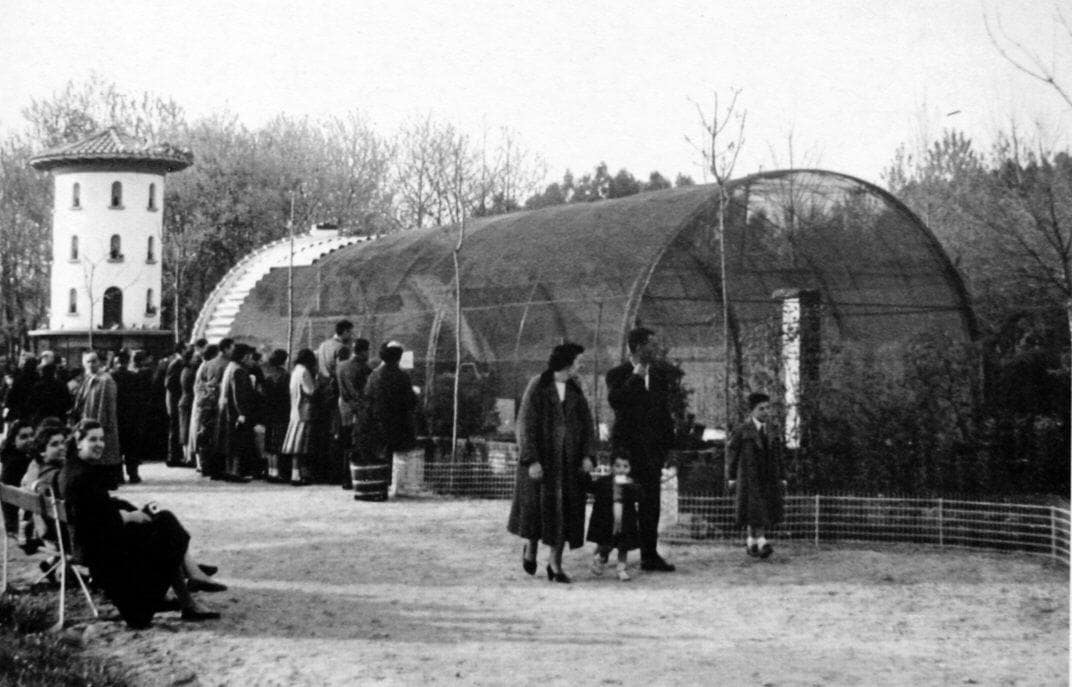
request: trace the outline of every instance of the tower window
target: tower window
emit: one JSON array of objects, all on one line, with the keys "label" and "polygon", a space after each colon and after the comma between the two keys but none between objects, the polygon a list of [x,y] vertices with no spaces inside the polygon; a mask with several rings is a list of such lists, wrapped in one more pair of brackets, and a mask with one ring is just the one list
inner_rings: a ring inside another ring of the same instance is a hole
[{"label": "tower window", "polygon": [[123,261],[123,256],[121,248],[121,240],[119,234],[113,234],[110,240],[109,261]]},{"label": "tower window", "polygon": [[74,315],[77,314],[77,289],[71,288],[68,293],[68,314]]},{"label": "tower window", "polygon": [[147,240],[147,248],[146,263],[156,263],[155,252],[155,237],[149,236]]},{"label": "tower window", "polygon": [[72,187],[72,209],[81,209],[80,194],[80,183],[75,182]]},{"label": "tower window", "polygon": [[111,202],[110,207],[114,209],[122,209],[122,183],[116,180],[111,186]]},{"label": "tower window", "polygon": [[156,201],[156,190],[155,183],[150,183],[148,193],[148,204],[147,209],[151,211],[157,210]]},{"label": "tower window", "polygon": [[107,329],[117,329],[122,327],[123,297],[122,291],[117,287],[112,286],[105,290],[102,304],[103,316],[103,327]]},{"label": "tower window", "polygon": [[146,302],[145,315],[154,315],[158,312],[154,300],[154,292],[152,288],[148,288],[146,295]]},{"label": "tower window", "polygon": [[79,261],[79,240],[77,235],[72,235],[70,242],[70,248],[69,261]]}]

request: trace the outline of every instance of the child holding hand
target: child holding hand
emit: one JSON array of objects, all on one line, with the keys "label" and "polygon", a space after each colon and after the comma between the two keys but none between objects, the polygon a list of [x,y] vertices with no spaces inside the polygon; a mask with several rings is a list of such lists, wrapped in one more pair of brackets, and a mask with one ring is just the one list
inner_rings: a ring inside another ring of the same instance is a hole
[{"label": "child holding hand", "polygon": [[631,580],[627,570],[628,551],[639,548],[639,525],[637,507],[639,496],[638,488],[630,477],[630,464],[628,456],[616,455],[612,461],[611,473],[594,479],[590,484],[590,490],[595,496],[586,540],[597,544],[591,569],[596,576],[603,574],[611,549],[618,549],[617,578],[622,581]]}]

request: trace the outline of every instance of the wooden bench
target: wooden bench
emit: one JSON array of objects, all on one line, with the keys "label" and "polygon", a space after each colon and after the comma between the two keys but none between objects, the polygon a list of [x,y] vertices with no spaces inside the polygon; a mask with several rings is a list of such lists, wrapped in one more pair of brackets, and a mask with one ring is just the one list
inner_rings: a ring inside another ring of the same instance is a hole
[{"label": "wooden bench", "polygon": [[[46,488],[43,494],[8,485],[0,484],[0,503],[7,504],[41,517],[50,519],[57,524],[55,541],[50,542],[55,548],[50,552],[56,554],[56,559],[38,580],[43,579],[58,571],[60,584],[59,595],[59,618],[53,630],[63,629],[65,621],[65,605],[68,571],[73,573],[94,616],[99,617],[98,611],[93,601],[83,576],[77,567],[79,564],[67,551],[63,533],[68,520],[63,501],[55,496],[51,489]],[[2,508],[0,508],[0,524],[4,529],[2,549],[3,561],[0,577],[0,594],[6,593],[8,586],[9,542],[11,538]]]}]

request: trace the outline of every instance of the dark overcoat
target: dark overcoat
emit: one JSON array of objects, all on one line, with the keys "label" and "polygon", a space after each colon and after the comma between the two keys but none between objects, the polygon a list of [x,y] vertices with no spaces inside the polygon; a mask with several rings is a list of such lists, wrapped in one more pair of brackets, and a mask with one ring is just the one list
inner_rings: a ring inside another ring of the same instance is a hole
[{"label": "dark overcoat", "polygon": [[674,425],[669,406],[671,378],[662,364],[649,365],[648,384],[646,388],[644,378],[633,373],[633,364],[626,362],[610,370],[606,375],[609,404],[614,411],[614,421],[611,431],[611,443],[615,450],[629,456],[634,480],[646,484],[659,484],[667,453],[674,442]]},{"label": "dark overcoat", "polygon": [[159,607],[187,551],[190,536],[168,510],[156,513],[146,523],[125,523],[120,512],[134,507],[109,496],[108,487],[111,477],[106,468],[86,463],[75,454],[67,458],[58,478],[60,495],[65,501],[72,543],[80,558],[89,568],[94,581],[115,605],[120,614],[131,627],[146,627]]},{"label": "dark overcoat", "polygon": [[[252,463],[256,454],[253,428],[256,414],[256,395],[249,371],[236,362],[231,362],[232,367],[231,374],[227,375],[226,386],[222,390],[216,425],[215,446],[220,455],[226,457],[226,471],[233,475],[242,474]],[[244,421],[240,425],[238,417],[243,417]]]},{"label": "dark overcoat", "polygon": [[[583,546],[587,475],[582,470],[582,459],[594,456],[594,437],[591,411],[581,389],[573,380],[566,382],[565,401],[560,401],[552,373],[548,371],[530,381],[522,399],[517,426],[517,433],[520,452],[514,496],[508,521],[508,531],[526,539],[539,539],[552,547],[568,543],[571,548]],[[528,469],[533,462],[542,465],[543,476],[540,482],[530,479]]]},{"label": "dark overcoat", "polygon": [[727,447],[727,459],[725,465],[727,481],[736,480],[735,501],[735,515],[738,526],[771,527],[781,521],[783,513],[781,454],[781,444],[776,433],[771,431],[768,423],[762,435],[749,417],[732,432]]},{"label": "dark overcoat", "polygon": [[633,550],[639,548],[639,520],[637,506],[639,498],[638,487],[632,481],[618,486],[619,498],[622,505],[622,515],[621,528],[618,534],[614,534],[614,522],[613,507],[615,500],[615,492],[614,475],[605,475],[591,481],[590,490],[594,495],[594,501],[587,532],[587,541],[602,545],[609,545],[621,551]]},{"label": "dark overcoat", "polygon": [[369,424],[370,444],[380,450],[399,451],[411,448],[416,442],[415,431],[414,414],[417,402],[409,376],[395,364],[382,364],[369,374],[364,391],[368,402],[370,420]]}]

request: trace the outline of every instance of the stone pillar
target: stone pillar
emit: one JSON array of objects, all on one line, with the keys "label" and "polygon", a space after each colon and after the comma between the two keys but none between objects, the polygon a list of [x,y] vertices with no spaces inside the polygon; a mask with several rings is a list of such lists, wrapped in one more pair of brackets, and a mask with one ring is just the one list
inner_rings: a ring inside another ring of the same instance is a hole
[{"label": "stone pillar", "polygon": [[783,404],[785,408],[784,441],[786,449],[797,450],[802,447],[806,420],[806,410],[819,375],[821,317],[819,292],[814,290],[796,289],[781,289],[774,292],[773,298],[781,303],[781,351],[782,385],[784,389]]}]

